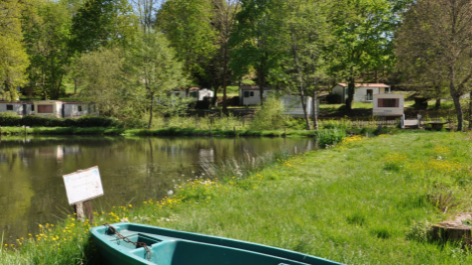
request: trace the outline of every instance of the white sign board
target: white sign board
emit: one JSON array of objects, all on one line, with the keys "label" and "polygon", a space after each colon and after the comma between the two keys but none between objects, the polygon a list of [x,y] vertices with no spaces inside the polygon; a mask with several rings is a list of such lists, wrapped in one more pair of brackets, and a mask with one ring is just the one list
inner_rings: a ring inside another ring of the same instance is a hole
[{"label": "white sign board", "polygon": [[66,175],[63,176],[64,182],[69,203],[71,205],[82,202],[104,195],[104,193],[100,177],[98,166],[96,166],[91,168]]}]

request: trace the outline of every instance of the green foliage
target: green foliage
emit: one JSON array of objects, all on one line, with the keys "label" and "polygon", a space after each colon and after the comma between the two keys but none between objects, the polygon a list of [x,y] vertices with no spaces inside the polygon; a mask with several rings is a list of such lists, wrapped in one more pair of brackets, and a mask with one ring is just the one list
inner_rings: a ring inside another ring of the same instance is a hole
[{"label": "green foliage", "polygon": [[412,223],[408,229],[406,233],[406,239],[410,240],[414,240],[420,242],[429,242],[432,238],[432,224],[426,220],[422,221],[417,221]]},{"label": "green foliage", "polygon": [[[127,51],[126,64],[133,77],[138,80],[137,86],[139,86],[146,91],[150,102],[149,107],[150,117],[148,127],[151,128],[156,94],[159,95],[164,95],[169,91],[176,88],[185,86],[187,82],[183,72],[183,66],[181,62],[177,61],[174,50],[170,46],[164,34],[157,32],[147,32],[149,33],[138,34],[136,40]],[[164,105],[160,103],[160,110],[164,109]],[[184,102],[175,102],[176,105]],[[175,106],[172,110],[176,110]]]},{"label": "green foliage", "polygon": [[346,132],[343,130],[334,129],[332,130],[319,130],[315,132],[316,137],[319,145],[322,148],[324,148],[335,145],[341,142],[346,136]]},{"label": "green foliage", "polygon": [[71,30],[72,38],[70,44],[71,49],[78,52],[87,52],[94,51],[103,46],[115,45],[119,44],[123,45],[132,38],[137,30],[137,19],[133,13],[132,7],[127,0],[86,0],[82,6],[73,17]]},{"label": "green foliage", "polygon": [[165,34],[171,43],[172,47],[176,49],[178,58],[184,62],[186,74],[192,77],[202,72],[202,64],[205,64],[217,47],[214,46],[215,36],[215,30],[211,27],[212,9],[212,3],[208,0],[169,0],[163,4],[157,15],[157,25]]},{"label": "green foliage", "polygon": [[256,111],[254,118],[250,126],[250,130],[268,130],[279,129],[283,128],[286,119],[286,115],[284,113],[284,108],[280,101],[276,98],[268,98],[262,108]]},{"label": "green foliage", "polygon": [[342,96],[336,93],[331,93],[327,95],[326,99],[329,104],[338,104],[342,102]]},{"label": "green foliage", "polygon": [[241,0],[241,9],[236,16],[236,22],[234,30],[231,35],[229,43],[232,48],[230,67],[233,71],[236,79],[240,78],[254,70],[257,74],[257,79],[256,83],[261,87],[265,87],[270,70],[280,67],[279,63],[282,57],[282,44],[285,40],[281,33],[281,29],[283,25],[283,11],[284,1],[276,0]]},{"label": "green foliage", "polygon": [[22,17],[30,16],[34,16],[34,9],[29,1],[6,0],[0,2],[0,26],[0,96],[7,100],[17,100],[19,95],[17,89],[17,87],[27,83],[27,78],[26,69],[30,63],[23,40]]},{"label": "green foliage", "polygon": [[83,74],[84,87],[79,96],[83,100],[87,102],[92,102],[97,106],[98,110],[102,115],[124,119],[134,118],[139,119],[145,108],[145,90],[141,86],[135,85],[132,74],[125,69],[125,61],[126,57],[121,48],[105,48],[101,47],[97,51],[82,55],[82,56],[77,62]]},{"label": "green foliage", "polygon": [[31,59],[31,64],[28,70],[30,81],[30,89],[35,89],[38,94],[42,94],[43,99],[58,99],[63,94],[62,87],[62,80],[66,72],[66,67],[69,62],[71,55],[69,48],[71,20],[72,18],[65,1],[45,1],[39,3],[37,9],[40,20],[36,21],[31,21],[31,26],[25,33],[25,40],[27,44],[29,55]]},{"label": "green foliage", "polygon": [[332,18],[332,29],[335,39],[328,48],[333,73],[341,74],[347,77],[349,82],[349,94],[346,103],[350,111],[353,98],[355,80],[360,74],[369,70],[375,70],[380,69],[389,71],[393,66],[395,62],[392,43],[396,26],[400,21],[402,9],[403,1],[394,2],[386,0],[373,1],[369,0],[358,0],[354,1],[346,0],[341,0],[336,2],[332,7],[331,20]]}]

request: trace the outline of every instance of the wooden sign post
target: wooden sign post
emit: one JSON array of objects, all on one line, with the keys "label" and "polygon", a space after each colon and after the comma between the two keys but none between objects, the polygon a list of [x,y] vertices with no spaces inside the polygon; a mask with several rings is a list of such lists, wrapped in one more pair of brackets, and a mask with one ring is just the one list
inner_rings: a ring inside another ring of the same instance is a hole
[{"label": "wooden sign post", "polygon": [[77,213],[77,219],[83,221],[85,220],[84,207],[85,205],[85,210],[90,223],[94,223],[93,217],[93,213],[91,205],[90,200],[104,195],[103,187],[101,181],[98,166],[97,166],[84,170],[80,170],[74,173],[69,174],[63,176],[65,186],[68,199],[70,205],[75,205],[76,215]]}]

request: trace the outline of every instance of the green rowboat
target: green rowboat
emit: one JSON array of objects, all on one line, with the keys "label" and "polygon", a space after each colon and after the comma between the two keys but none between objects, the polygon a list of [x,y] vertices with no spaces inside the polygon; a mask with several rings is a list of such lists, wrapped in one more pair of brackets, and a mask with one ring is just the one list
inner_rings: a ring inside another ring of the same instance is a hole
[{"label": "green rowboat", "polygon": [[107,264],[132,265],[138,264],[159,265],[330,265],[339,263],[317,257],[283,249],[237,240],[180,231],[132,223],[117,223],[110,225],[103,225],[91,229],[92,238],[96,243],[102,257]]}]

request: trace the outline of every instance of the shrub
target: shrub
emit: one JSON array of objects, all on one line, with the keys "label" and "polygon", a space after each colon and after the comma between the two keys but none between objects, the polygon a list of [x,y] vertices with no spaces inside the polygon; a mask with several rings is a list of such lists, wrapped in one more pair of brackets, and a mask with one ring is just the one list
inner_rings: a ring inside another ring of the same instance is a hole
[{"label": "shrub", "polygon": [[122,122],[115,118],[111,118],[99,116],[85,116],[84,117],[80,117],[80,118],[75,120],[76,127],[120,127]]},{"label": "shrub", "polygon": [[20,125],[21,118],[16,112],[8,111],[6,112],[4,112],[0,113],[0,126],[16,126]]},{"label": "shrub", "polygon": [[427,109],[428,107],[428,98],[420,97],[415,97],[414,100],[415,101],[414,108],[417,109]]},{"label": "shrub", "polygon": [[251,130],[268,130],[281,129],[284,125],[287,118],[284,112],[284,107],[278,99],[274,98],[268,98],[264,103],[263,107],[257,111],[256,111],[254,119],[251,124],[250,127]]},{"label": "shrub", "polygon": [[122,122],[115,118],[110,118],[98,116],[86,116],[76,119],[64,119],[52,117],[26,116],[22,118],[17,115],[16,117],[12,115],[0,115],[0,126],[18,126],[41,127],[123,127]]},{"label": "shrub", "polygon": [[413,240],[421,242],[427,242],[431,240],[432,238],[432,224],[425,220],[426,221],[421,221],[415,222],[409,227],[406,233],[406,239],[409,240]]},{"label": "shrub", "polygon": [[318,141],[319,147],[324,148],[330,145],[333,145],[341,142],[346,135],[346,131],[344,130],[332,129],[334,130],[320,130],[316,132],[316,136]]},{"label": "shrub", "polygon": [[328,103],[329,104],[338,104],[342,103],[342,96],[338,94],[334,93],[331,93],[326,96],[326,100]]}]

